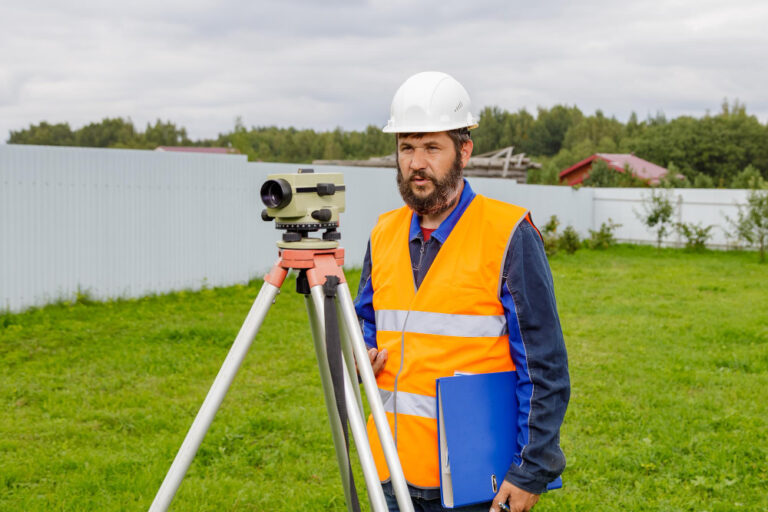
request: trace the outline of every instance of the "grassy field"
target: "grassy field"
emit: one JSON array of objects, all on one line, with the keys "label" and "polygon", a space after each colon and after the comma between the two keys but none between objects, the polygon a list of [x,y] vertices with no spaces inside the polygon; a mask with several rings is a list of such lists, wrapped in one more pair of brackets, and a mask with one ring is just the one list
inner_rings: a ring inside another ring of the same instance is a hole
[{"label": "grassy field", "polygon": [[[571,367],[572,397],[561,438],[568,460],[564,489],[543,497],[536,511],[572,510],[597,511],[630,510],[695,511],[768,510],[768,289],[768,265],[758,265],[754,253],[707,252],[699,254],[624,245],[608,250],[556,255],[551,261]],[[261,283],[243,286],[96,304],[87,301],[53,306],[17,315],[0,315],[0,511],[147,510]],[[171,510],[198,511],[345,510],[303,302],[289,281],[258,336],[174,502]]]}]

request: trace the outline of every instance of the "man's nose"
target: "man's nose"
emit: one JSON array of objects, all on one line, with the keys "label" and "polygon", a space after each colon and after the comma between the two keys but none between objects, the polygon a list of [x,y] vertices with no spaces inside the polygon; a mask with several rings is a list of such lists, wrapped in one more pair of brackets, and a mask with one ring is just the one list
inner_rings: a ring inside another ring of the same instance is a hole
[{"label": "man's nose", "polygon": [[426,160],[424,157],[424,151],[418,148],[414,150],[413,155],[410,162],[410,166],[409,166],[411,170],[415,170],[424,169],[426,166]]}]

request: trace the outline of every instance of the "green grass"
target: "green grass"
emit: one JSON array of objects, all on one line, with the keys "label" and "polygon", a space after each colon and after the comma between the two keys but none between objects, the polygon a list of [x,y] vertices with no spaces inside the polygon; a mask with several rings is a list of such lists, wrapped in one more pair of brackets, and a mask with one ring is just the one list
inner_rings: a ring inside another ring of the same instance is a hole
[{"label": "green grass", "polygon": [[[644,510],[683,511],[768,510],[768,305],[768,265],[757,264],[754,253],[707,252],[700,254],[622,245],[609,250],[556,255],[551,261],[571,367],[572,397],[561,438],[568,460],[564,489],[544,496],[535,510]],[[243,286],[106,303],[61,304],[16,315],[0,315],[0,510],[147,510],[261,283]],[[287,283],[261,330],[174,501],[172,510],[345,510],[302,297],[293,292],[293,281]],[[353,291],[359,273],[349,272]]]}]

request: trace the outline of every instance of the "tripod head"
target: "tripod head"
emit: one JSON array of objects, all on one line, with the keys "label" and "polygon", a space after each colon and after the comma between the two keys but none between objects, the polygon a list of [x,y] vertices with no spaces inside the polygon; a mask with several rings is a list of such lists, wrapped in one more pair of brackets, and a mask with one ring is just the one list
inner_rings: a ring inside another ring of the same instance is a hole
[{"label": "tripod head", "polygon": [[[278,247],[284,249],[329,249],[339,247],[340,234],[337,230],[339,223],[339,214],[345,210],[345,189],[342,173],[314,173],[314,169],[299,169],[297,173],[279,174],[270,175],[261,188],[260,195],[263,203],[268,207],[262,211],[262,219],[266,221],[275,220],[275,228],[285,231],[282,236],[282,241],[277,243]],[[309,232],[324,230],[321,238],[309,238]]]}]

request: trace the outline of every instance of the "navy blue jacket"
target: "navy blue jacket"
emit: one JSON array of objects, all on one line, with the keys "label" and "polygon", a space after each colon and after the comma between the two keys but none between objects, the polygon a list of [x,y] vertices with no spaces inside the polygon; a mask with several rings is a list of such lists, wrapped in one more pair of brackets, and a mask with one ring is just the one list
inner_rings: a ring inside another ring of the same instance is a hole
[{"label": "navy blue jacket", "polygon": [[[520,488],[536,494],[542,493],[548,483],[561,474],[565,466],[565,458],[559,444],[559,429],[564,417],[570,394],[570,385],[566,351],[556,306],[552,278],[540,234],[526,218],[518,226],[512,235],[503,268],[503,283],[500,300],[504,308],[509,330],[510,353],[518,375],[517,395],[519,407],[518,415],[519,421],[518,450],[505,479]],[[462,194],[456,207],[425,243],[418,216],[413,215],[410,230],[410,252],[416,286],[420,286],[436,255],[458,221],[476,195],[465,179]],[[376,331],[371,274],[370,240],[369,241],[355,305],[366,343],[370,347],[376,347]],[[426,495],[423,489],[418,493],[425,498],[439,498],[439,489]]]}]

